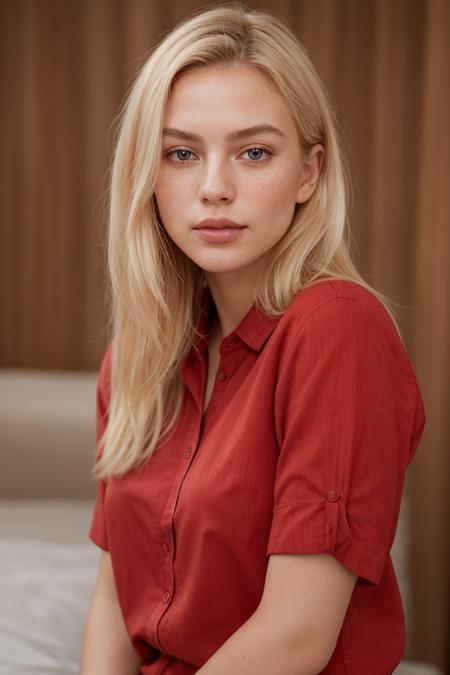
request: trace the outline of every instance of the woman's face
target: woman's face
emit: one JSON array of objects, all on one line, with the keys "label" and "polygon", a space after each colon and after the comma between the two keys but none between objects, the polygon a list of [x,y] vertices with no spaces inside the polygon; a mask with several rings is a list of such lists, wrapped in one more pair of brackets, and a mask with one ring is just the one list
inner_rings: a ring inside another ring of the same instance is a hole
[{"label": "woman's face", "polygon": [[[303,161],[297,132],[288,108],[282,97],[260,72],[243,64],[222,64],[202,68],[182,74],[173,85],[165,112],[162,159],[155,190],[156,199],[162,224],[173,242],[202,269],[214,276],[245,269],[246,274],[256,272],[275,244],[284,236],[292,221],[296,204],[307,200],[314,191],[323,157],[322,146],[315,146],[307,162]],[[194,229],[199,222],[208,218],[216,219],[225,218],[245,227],[233,231],[231,238],[224,230],[207,233]],[[276,129],[244,131],[261,125],[270,125]]]}]

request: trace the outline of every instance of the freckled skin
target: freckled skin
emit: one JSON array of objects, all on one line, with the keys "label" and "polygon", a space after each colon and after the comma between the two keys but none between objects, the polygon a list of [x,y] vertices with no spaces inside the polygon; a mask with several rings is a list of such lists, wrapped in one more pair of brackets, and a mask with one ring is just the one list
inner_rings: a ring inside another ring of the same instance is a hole
[{"label": "freckled skin", "polygon": [[[291,224],[296,203],[306,201],[314,190],[314,173],[317,169],[317,161],[310,165],[303,161],[297,132],[287,104],[272,84],[257,69],[241,64],[220,64],[185,73],[174,83],[166,108],[164,126],[194,133],[202,138],[202,142],[182,140],[171,135],[163,139],[163,153],[155,194],[162,222],[169,236],[184,253],[206,272],[223,279],[231,272],[234,284],[239,276],[246,285],[255,275],[274,245],[283,237]],[[202,240],[192,229],[196,223],[207,217],[225,217],[247,227],[236,240],[225,243],[213,243]],[[285,137],[266,132],[231,141],[225,138],[230,132],[264,123],[270,124],[281,130]],[[320,149],[315,158],[320,160]]]}]

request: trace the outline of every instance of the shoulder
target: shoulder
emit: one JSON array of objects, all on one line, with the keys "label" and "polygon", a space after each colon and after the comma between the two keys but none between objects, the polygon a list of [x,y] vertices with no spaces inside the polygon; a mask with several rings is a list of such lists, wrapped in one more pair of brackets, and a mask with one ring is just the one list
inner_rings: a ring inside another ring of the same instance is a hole
[{"label": "shoulder", "polygon": [[299,292],[285,313],[286,323],[299,331],[305,325],[316,323],[311,318],[328,321],[332,326],[335,322],[344,329],[349,318],[353,319],[355,329],[359,321],[379,322],[384,325],[385,329],[398,335],[397,330],[388,312],[376,295],[363,286],[352,280],[327,279],[316,282]]},{"label": "shoulder", "polygon": [[374,293],[367,288],[351,280],[327,279],[318,281],[300,291],[295,297],[283,316],[279,333],[282,338],[284,348],[290,349],[304,339],[319,340],[318,346],[339,337],[353,343],[363,342],[366,347],[377,342],[385,344],[399,358],[408,359],[404,344],[397,328],[387,309]]},{"label": "shoulder", "polygon": [[305,349],[311,358],[322,358],[326,352],[333,352],[340,358],[352,351],[362,359],[368,355],[373,359],[378,357],[386,361],[396,362],[397,369],[413,383],[416,383],[415,373],[402,339],[387,309],[374,293],[365,287],[351,280],[328,279],[318,281],[299,292],[283,316],[279,334],[281,339],[284,356],[305,354]]},{"label": "shoulder", "polygon": [[415,371],[402,339],[393,320],[385,307],[375,294],[365,287],[351,280],[320,280],[299,292],[283,316],[279,333],[281,345],[280,360],[287,370],[293,367],[293,363],[300,361],[312,368],[314,364],[337,363],[352,364],[356,367],[371,362],[378,365],[380,374],[383,367],[390,372],[391,377],[397,377],[409,386],[417,390],[418,385]]}]

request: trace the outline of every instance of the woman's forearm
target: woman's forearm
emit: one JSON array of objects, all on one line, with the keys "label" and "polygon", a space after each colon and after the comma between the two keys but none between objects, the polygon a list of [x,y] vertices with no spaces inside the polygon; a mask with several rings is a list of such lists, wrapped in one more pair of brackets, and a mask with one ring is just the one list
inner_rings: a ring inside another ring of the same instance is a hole
[{"label": "woman's forearm", "polygon": [[80,662],[79,675],[137,675],[139,671],[140,658],[133,646],[125,627],[119,604],[114,600],[94,592],[85,628],[84,640]]},{"label": "woman's forearm", "polygon": [[282,624],[275,622],[274,618],[261,611],[257,611],[234,633],[226,641],[197,672],[198,675],[228,675],[233,672],[242,675],[258,675],[262,673],[266,675],[317,675],[321,669],[315,647],[305,641],[303,645],[300,638],[295,640],[291,639],[288,632]]}]

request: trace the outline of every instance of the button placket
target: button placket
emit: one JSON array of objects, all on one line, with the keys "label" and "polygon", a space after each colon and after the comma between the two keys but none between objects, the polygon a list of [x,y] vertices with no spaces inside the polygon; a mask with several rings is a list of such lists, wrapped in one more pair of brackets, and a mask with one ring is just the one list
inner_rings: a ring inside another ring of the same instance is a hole
[{"label": "button placket", "polygon": [[167,543],[163,543],[162,548],[164,555],[163,568],[167,570],[168,570],[172,567],[171,546]]},{"label": "button placket", "polygon": [[[149,618],[146,627],[148,637],[160,650],[165,651],[161,643],[158,628],[162,618],[170,608],[170,603],[174,596],[176,586],[175,582],[174,561],[175,544],[174,535],[174,524],[173,519],[181,486],[192,462],[183,460],[191,460],[200,441],[201,435],[201,420],[197,421],[188,436],[188,440],[191,440],[191,445],[181,448],[180,459],[180,465],[174,479],[173,484],[161,517],[160,527],[161,537],[160,541],[161,547],[161,563],[164,579],[161,589],[160,601]],[[193,415],[190,419],[195,419]]]},{"label": "button placket", "polygon": [[[223,362],[224,358],[221,350],[220,352],[221,354],[217,370],[214,381],[210,399],[205,412],[211,410],[216,404],[216,399],[218,394],[223,388],[221,384],[227,380],[228,376],[224,367],[223,366]],[[205,413],[201,416],[204,417]]]}]

